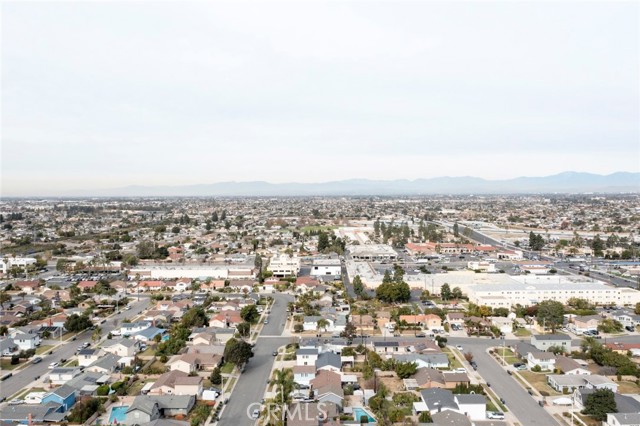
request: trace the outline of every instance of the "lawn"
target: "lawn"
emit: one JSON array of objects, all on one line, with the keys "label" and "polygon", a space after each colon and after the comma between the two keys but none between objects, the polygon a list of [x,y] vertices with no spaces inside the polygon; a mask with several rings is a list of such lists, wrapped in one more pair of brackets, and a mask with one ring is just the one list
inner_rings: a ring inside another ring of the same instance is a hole
[{"label": "lawn", "polygon": [[42,345],[36,349],[36,354],[39,355],[49,352],[53,347],[53,345]]},{"label": "lawn", "polygon": [[22,361],[18,364],[12,365],[11,362],[11,358],[4,358],[0,359],[0,369],[3,370],[13,370],[20,366],[20,365],[24,364],[24,361]]},{"label": "lawn", "polygon": [[545,392],[551,395],[562,395],[550,387],[547,383],[547,375],[544,373],[538,373],[527,371],[522,371],[518,373],[533,386],[537,390],[540,392]]},{"label": "lawn", "polygon": [[221,368],[221,373],[224,374],[230,374],[232,373],[235,366],[231,363],[225,363]]},{"label": "lawn", "polygon": [[137,355],[140,357],[150,357],[155,356],[155,349],[151,347],[147,347],[147,349]]},{"label": "lawn", "polygon": [[17,399],[22,399],[32,392],[45,392],[45,389],[43,388],[30,388],[21,392],[14,397]]},{"label": "lawn", "polygon": [[150,380],[145,380],[147,381],[139,380],[135,382],[134,382],[132,386],[127,390],[127,395],[131,396],[135,396],[139,395],[141,390],[147,382],[152,381]]},{"label": "lawn", "polygon": [[528,330],[523,328],[519,328],[514,332],[515,336],[520,337],[526,337],[531,335],[531,332]]},{"label": "lawn", "polygon": [[513,351],[508,348],[496,347],[494,351],[498,357],[502,360],[504,354],[504,359],[507,364],[512,364],[517,363],[522,361],[517,357]]},{"label": "lawn", "polygon": [[620,381],[622,382],[616,382],[618,385],[618,393],[623,394],[640,394],[640,387],[633,382]]},{"label": "lawn", "polygon": [[462,363],[455,356],[450,348],[445,347],[443,350],[444,353],[447,353],[450,363],[450,368],[453,369],[459,368],[463,367]]},{"label": "lawn", "polygon": [[64,364],[64,367],[77,367],[78,365],[78,361],[76,360],[71,360]]}]

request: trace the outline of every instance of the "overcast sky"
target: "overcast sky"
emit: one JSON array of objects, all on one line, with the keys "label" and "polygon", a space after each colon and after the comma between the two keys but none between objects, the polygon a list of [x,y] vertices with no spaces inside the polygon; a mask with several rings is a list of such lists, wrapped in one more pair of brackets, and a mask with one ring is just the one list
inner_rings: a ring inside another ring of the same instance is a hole
[{"label": "overcast sky", "polygon": [[2,195],[57,195],[69,190],[139,185],[209,183],[225,181],[318,182],[351,178],[389,179],[471,175],[492,179],[553,174],[568,170],[595,172],[640,171],[639,78],[639,2],[364,2],[74,2],[46,3],[29,1],[2,3]]}]

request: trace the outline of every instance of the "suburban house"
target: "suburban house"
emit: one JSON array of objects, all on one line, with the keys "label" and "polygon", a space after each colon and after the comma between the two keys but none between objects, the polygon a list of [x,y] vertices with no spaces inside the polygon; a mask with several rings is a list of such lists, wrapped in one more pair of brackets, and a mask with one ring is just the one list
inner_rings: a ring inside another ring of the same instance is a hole
[{"label": "suburban house", "polygon": [[441,369],[449,368],[449,359],[447,355],[443,353],[432,353],[420,354],[413,353],[409,354],[399,355],[394,356],[394,359],[399,362],[413,362],[417,364],[418,368],[443,368]]},{"label": "suburban house", "polygon": [[61,405],[61,412],[63,412],[68,410],[76,403],[75,390],[73,387],[63,384],[63,385],[46,394],[43,398],[41,404],[45,405],[50,402]]},{"label": "suburban house", "polygon": [[16,333],[13,337],[13,342],[17,345],[19,350],[23,350],[27,351],[28,350],[35,349],[39,346],[41,341],[39,335],[36,333],[30,334],[20,333]]},{"label": "suburban house", "polygon": [[310,386],[310,381],[315,378],[316,370],[315,365],[297,365],[293,367],[294,382],[299,385],[304,386]]},{"label": "suburban house", "polygon": [[334,326],[334,321],[330,318],[322,316],[305,316],[303,320],[303,329],[306,331],[313,331],[318,330],[318,321],[322,319],[326,320],[327,324],[323,331],[333,332],[335,327]]},{"label": "suburban house", "polygon": [[90,371],[98,373],[107,374],[112,374],[117,368],[121,366],[120,359],[122,358],[113,354],[108,353],[94,362],[86,368],[86,371]]},{"label": "suburban house", "polygon": [[531,335],[531,344],[539,350],[542,351],[547,351],[551,347],[560,347],[564,348],[564,352],[568,353],[571,352],[571,337],[567,335],[563,334],[543,334],[539,335]]},{"label": "suburban house", "polygon": [[556,356],[555,369],[560,370],[563,374],[570,375],[588,375],[592,373],[587,369],[586,365],[583,365],[571,358],[564,356]]},{"label": "suburban house", "polygon": [[189,374],[182,371],[176,370],[172,370],[163,374],[156,380],[151,388],[148,393],[150,395],[176,395],[175,384],[178,378],[190,377]]},{"label": "suburban house", "polygon": [[398,353],[399,351],[400,345],[398,341],[373,341],[372,344],[374,351],[379,354],[385,354]]},{"label": "suburban house", "polygon": [[199,376],[188,376],[186,377],[177,377],[174,382],[174,395],[193,395],[200,399],[203,391],[203,378]]},{"label": "suburban house", "polygon": [[14,352],[18,350],[18,347],[16,343],[10,338],[3,338],[5,339],[0,339],[0,355],[3,356],[9,356]]},{"label": "suburban house", "polygon": [[506,317],[498,317],[494,316],[489,318],[491,325],[499,329],[500,333],[504,334],[509,333],[513,331],[513,319]]},{"label": "suburban house", "polygon": [[425,389],[438,387],[439,388],[453,388],[459,384],[469,384],[470,381],[466,373],[445,372],[432,368],[424,367],[418,369],[412,378],[412,379],[405,379],[405,386],[411,380],[415,380],[415,389]]},{"label": "suburban house", "polygon": [[296,352],[296,365],[311,365],[315,367],[319,354],[318,353],[318,349],[310,349],[304,348],[306,349],[298,349]]},{"label": "suburban house", "polygon": [[152,323],[149,321],[137,321],[135,322],[122,324],[119,330],[115,330],[110,333],[124,336],[130,336],[135,334],[152,326]]},{"label": "suburban house", "polygon": [[161,418],[177,416],[178,415],[187,416],[195,404],[195,397],[186,395],[176,396],[178,395],[164,396],[141,395],[136,397],[126,412],[125,424],[130,425],[147,423]]},{"label": "suburban house", "polygon": [[102,348],[105,352],[113,354],[122,357],[133,357],[140,349],[140,342],[136,340],[132,339],[127,339],[123,338],[118,340],[107,340],[103,343]]},{"label": "suburban house", "polygon": [[53,385],[63,385],[71,380],[75,377],[81,374],[80,368],[72,367],[59,367],[52,369],[49,373],[49,383]]},{"label": "suburban house", "polygon": [[445,317],[447,322],[451,325],[454,325],[462,327],[464,325],[465,321],[465,314],[460,312],[448,312]]},{"label": "suburban house", "polygon": [[605,422],[603,422],[603,426],[635,426],[640,425],[640,412],[636,413],[607,413],[607,418]]},{"label": "suburban house", "polygon": [[598,315],[590,315],[586,316],[575,316],[569,326],[576,334],[582,334],[588,331],[597,331],[598,326],[602,318]]},{"label": "suburban house", "polygon": [[421,401],[413,403],[414,410],[417,414],[428,410],[432,415],[438,413],[443,412],[448,410],[468,416],[473,421],[486,420],[486,397],[479,394],[465,394],[455,395],[449,390],[436,388],[426,389],[421,391]]},{"label": "suburban house", "polygon": [[547,384],[558,392],[566,393],[570,393],[577,389],[587,388],[588,389],[608,389],[615,393],[617,392],[618,385],[604,376],[596,375],[557,375],[553,374],[547,376]]},{"label": "suburban house", "polygon": [[416,315],[399,315],[399,322],[405,322],[410,325],[418,325],[426,329],[431,330],[436,329],[438,330],[442,328],[442,321],[440,317],[436,315],[432,314],[420,314]]},{"label": "suburban house", "polygon": [[78,357],[78,365],[81,367],[87,367],[97,361],[106,354],[102,349],[95,349],[87,348],[79,351],[77,355]]},{"label": "suburban house", "polygon": [[344,393],[342,388],[341,375],[337,372],[323,370],[318,372],[315,378],[311,380],[310,384],[311,384],[316,400],[322,403],[333,403],[339,407],[343,407]]},{"label": "suburban house", "polygon": [[544,371],[554,371],[555,367],[555,363],[556,357],[553,353],[549,352],[529,352],[527,355],[527,359],[528,367],[530,370],[538,366]]},{"label": "suburban house", "polygon": [[327,370],[335,372],[341,372],[342,363],[341,356],[333,352],[324,352],[319,354],[315,362],[315,367],[317,371]]}]

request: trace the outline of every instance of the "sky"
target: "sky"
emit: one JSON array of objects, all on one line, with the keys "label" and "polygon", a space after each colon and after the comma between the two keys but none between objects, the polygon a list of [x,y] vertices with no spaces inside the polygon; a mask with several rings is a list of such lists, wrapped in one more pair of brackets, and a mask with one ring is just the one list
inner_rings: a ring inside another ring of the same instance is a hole
[{"label": "sky", "polygon": [[65,2],[4,1],[1,6],[1,196],[64,195],[70,191],[140,185],[179,185],[230,181],[321,182],[353,178],[412,179],[445,176],[475,176],[490,179],[548,175],[570,170],[606,174],[618,171],[640,172],[640,55],[639,42],[640,2],[539,2],[323,1],[295,2],[151,2],[147,1]]}]

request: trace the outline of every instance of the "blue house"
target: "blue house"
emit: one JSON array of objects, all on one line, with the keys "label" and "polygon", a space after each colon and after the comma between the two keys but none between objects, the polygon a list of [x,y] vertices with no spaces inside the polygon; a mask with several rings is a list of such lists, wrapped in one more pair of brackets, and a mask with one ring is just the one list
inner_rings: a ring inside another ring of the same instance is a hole
[{"label": "blue house", "polygon": [[57,388],[51,392],[45,395],[42,400],[41,404],[46,404],[50,402],[60,404],[59,412],[63,412],[67,411],[74,405],[76,401],[75,390],[74,388],[65,384]]}]

